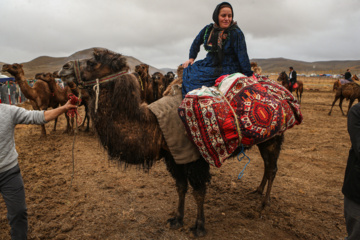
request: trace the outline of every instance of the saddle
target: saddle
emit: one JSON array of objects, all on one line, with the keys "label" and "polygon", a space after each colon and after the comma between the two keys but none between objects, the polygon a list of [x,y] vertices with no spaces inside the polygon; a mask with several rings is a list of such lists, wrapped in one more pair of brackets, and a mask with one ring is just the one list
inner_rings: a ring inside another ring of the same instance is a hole
[{"label": "saddle", "polygon": [[302,115],[300,111],[300,106],[295,98],[287,89],[275,82],[265,77],[247,77],[240,73],[230,75],[226,75],[217,79],[214,87],[204,87],[192,91],[187,94],[183,100],[178,110],[179,115],[191,140],[197,147],[203,158],[212,166],[220,167],[225,160],[230,157],[237,148],[242,145],[248,147],[265,141],[302,122]]}]

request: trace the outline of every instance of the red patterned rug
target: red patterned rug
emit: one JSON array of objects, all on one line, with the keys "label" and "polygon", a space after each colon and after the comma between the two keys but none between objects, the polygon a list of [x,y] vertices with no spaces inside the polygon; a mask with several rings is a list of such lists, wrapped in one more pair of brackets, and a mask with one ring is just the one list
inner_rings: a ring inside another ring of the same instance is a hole
[{"label": "red patterned rug", "polygon": [[278,134],[282,133],[286,130],[302,122],[302,115],[300,111],[300,106],[292,94],[282,86],[275,82],[265,77],[247,77],[239,73],[223,76],[218,79],[215,86],[210,88],[206,87],[189,92],[183,100],[178,110],[181,119],[185,126],[187,132],[191,139],[198,148],[201,154],[209,164],[218,167],[241,145],[250,146],[263,142]]}]

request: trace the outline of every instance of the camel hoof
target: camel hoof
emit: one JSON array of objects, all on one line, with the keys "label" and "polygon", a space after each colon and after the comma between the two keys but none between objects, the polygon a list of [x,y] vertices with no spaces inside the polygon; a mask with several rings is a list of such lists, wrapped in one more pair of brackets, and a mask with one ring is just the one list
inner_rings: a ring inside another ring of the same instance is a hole
[{"label": "camel hoof", "polygon": [[251,194],[257,194],[262,195],[262,191],[261,191],[258,189],[255,190],[248,193]]},{"label": "camel hoof", "polygon": [[194,227],[190,228],[191,233],[192,232],[195,237],[204,237],[206,234],[207,233],[204,227],[204,226],[195,225]]},{"label": "camel hoof", "polygon": [[178,217],[175,217],[168,219],[167,222],[170,223],[170,228],[173,229],[178,229],[182,227],[183,227],[183,220],[176,218]]}]

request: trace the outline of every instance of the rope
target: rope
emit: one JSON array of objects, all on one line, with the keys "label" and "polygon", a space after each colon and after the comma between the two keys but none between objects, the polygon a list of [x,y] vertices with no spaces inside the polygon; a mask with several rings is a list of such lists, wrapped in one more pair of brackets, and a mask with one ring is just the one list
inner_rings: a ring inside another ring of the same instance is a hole
[{"label": "rope", "polygon": [[96,79],[96,85],[94,85],[93,90],[94,90],[96,94],[95,109],[95,113],[97,112],[98,106],[99,89],[99,79]]},{"label": "rope", "polygon": [[241,145],[242,137],[241,132],[240,125],[238,121],[238,117],[235,111],[228,100],[227,99],[224,95],[220,90],[218,87],[217,89],[221,96],[226,102],[229,106],[234,115],[235,122],[236,126],[236,129],[238,133],[239,143],[238,142],[239,147]]},{"label": "rope", "polygon": [[[238,177],[239,181],[243,175],[245,170],[247,166],[250,162],[250,158],[245,154],[244,147],[245,146],[241,145],[242,146],[242,150],[241,151],[238,155],[237,158],[240,163],[245,156],[248,160],[248,161],[245,165],[241,172],[239,173]],[[243,156],[239,159],[240,154],[243,154]]]},{"label": "rope", "polygon": [[[75,160],[74,154],[75,142],[78,131],[78,113],[77,108],[72,109],[68,110],[67,115],[72,118],[76,117],[76,122],[75,120],[76,126],[73,140],[72,153],[72,171],[71,180],[67,195],[69,195],[70,191],[71,190],[75,172]],[[72,93],[68,95],[69,100],[70,98],[70,103],[74,105],[80,105],[81,101],[81,95],[79,94],[80,97],[79,98],[74,95]]]}]

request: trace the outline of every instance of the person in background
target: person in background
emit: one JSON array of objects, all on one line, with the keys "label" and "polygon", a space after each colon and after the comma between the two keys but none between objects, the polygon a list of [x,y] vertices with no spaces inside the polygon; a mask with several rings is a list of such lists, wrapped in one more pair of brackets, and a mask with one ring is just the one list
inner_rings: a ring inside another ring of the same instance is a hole
[{"label": "person in background", "polygon": [[10,234],[12,239],[27,239],[28,224],[27,217],[27,209],[25,201],[25,192],[24,185],[18,162],[18,154],[15,147],[14,129],[17,124],[44,124],[54,119],[69,110],[77,107],[77,106],[70,104],[70,99],[65,105],[51,110],[43,111],[30,111],[20,107],[6,104],[0,104],[0,137],[0,192],[4,199],[8,211],[7,216],[11,229]]},{"label": "person in background", "polygon": [[0,90],[1,90],[1,102],[5,104],[9,104],[8,89],[7,81],[3,82],[2,86]]},{"label": "person in background", "polygon": [[16,105],[18,101],[17,100],[17,96],[16,92],[17,88],[16,90],[16,85],[13,81],[9,81],[10,92],[11,102],[12,105]]},{"label": "person in background", "polygon": [[351,82],[353,82],[352,78],[351,80],[352,76],[352,75],[349,69],[347,69],[344,76],[345,79]]},{"label": "person in background", "polygon": [[[247,76],[252,76],[251,66],[246,47],[245,36],[235,21],[233,20],[234,14],[232,6],[227,2],[222,2],[215,7],[212,18],[214,22],[204,27],[195,38],[190,48],[189,59],[182,64],[183,69],[183,82],[182,91],[183,97],[190,91],[205,86],[209,87],[214,85],[217,78],[223,75],[239,72]],[[194,62],[200,50],[200,45],[204,45],[205,50],[208,52],[205,59]]]},{"label": "person in background", "polygon": [[346,224],[346,228],[348,236],[344,239],[351,240],[360,240],[360,103],[358,103],[351,108],[350,108],[347,121],[348,125],[348,132],[350,136],[351,146],[348,157],[347,163],[342,190],[342,192],[344,195],[344,213]]},{"label": "person in background", "polygon": [[293,67],[289,67],[290,72],[289,73],[289,88],[291,93],[293,91],[293,87],[294,85],[297,81],[297,74],[295,70],[294,71]]}]

